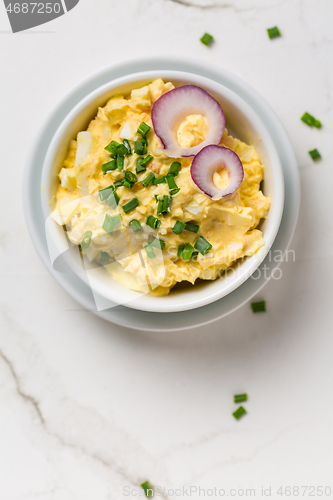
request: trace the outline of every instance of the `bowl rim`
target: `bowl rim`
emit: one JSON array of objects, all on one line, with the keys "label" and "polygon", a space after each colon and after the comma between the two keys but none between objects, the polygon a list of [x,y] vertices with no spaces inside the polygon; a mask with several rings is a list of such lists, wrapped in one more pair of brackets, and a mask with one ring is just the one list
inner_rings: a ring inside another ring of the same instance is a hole
[{"label": "bowl rim", "polygon": [[[230,293],[240,286],[256,271],[267,255],[273,244],[279,228],[282,216],[284,203],[284,187],[282,166],[273,140],[265,125],[254,110],[237,94],[220,83],[206,77],[186,71],[158,69],[124,75],[100,86],[86,95],[70,110],[57,128],[50,142],[45,156],[42,174],[43,181],[45,181],[45,171],[51,168],[51,162],[63,134],[70,122],[84,110],[89,103],[112,88],[116,88],[125,83],[133,83],[133,89],[136,82],[153,78],[176,78],[182,80],[186,79],[199,85],[198,81],[208,84],[223,91],[218,93],[223,97],[223,92],[237,101],[242,101],[242,105],[259,125],[266,136],[265,140],[270,143],[268,149],[275,159],[274,165],[279,170],[274,172],[277,177],[279,195],[278,199],[279,205],[275,199],[277,214],[274,220],[275,224],[268,240],[266,239],[265,251],[261,252],[260,259],[253,259],[254,256],[245,258],[248,262],[252,259],[253,264],[248,268],[247,272],[235,279],[228,286],[222,285],[213,293],[207,293],[205,298],[195,300],[192,293],[191,303],[167,305],[158,304],[158,312],[175,312],[188,310],[204,306],[222,298]],[[137,301],[123,305],[144,311],[156,312],[156,298],[145,294]],[[44,218],[51,213],[45,209],[47,201],[42,195],[42,203]],[[103,295],[100,288],[95,290],[99,295]],[[112,301],[116,302],[116,297],[112,297]],[[161,75],[173,75],[169,77]],[[209,285],[205,289],[208,291]]]}]

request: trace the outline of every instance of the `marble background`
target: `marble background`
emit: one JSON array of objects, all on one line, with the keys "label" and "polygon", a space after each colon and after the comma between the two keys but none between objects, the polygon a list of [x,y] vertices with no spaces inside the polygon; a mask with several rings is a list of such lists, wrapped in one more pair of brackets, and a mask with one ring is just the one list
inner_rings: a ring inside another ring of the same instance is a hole
[{"label": "marble background", "polygon": [[[0,500],[109,500],[125,498],[123,487],[131,487],[131,499],[141,492],[138,486],[143,480],[169,488],[196,486],[203,488],[224,488],[226,497],[253,487],[260,499],[262,486],[271,489],[271,498],[281,498],[277,493],[279,486],[331,486],[333,496],[332,462],[333,456],[332,408],[333,404],[332,255],[333,240],[332,221],[332,166],[333,2],[329,0],[82,0],[70,13],[48,24],[16,35],[11,34],[4,7],[0,5],[1,111],[1,205],[0,420]],[[289,132],[298,159],[302,184],[302,201],[299,221],[292,245],[297,261],[283,264],[283,279],[269,283],[258,298],[267,300],[268,313],[253,315],[248,305],[206,329],[161,334],[131,331],[109,324],[82,310],[75,301],[64,292],[44,268],[35,251],[26,228],[21,198],[23,170],[28,148],[48,110],[74,83],[102,66],[126,58],[152,54],[178,54],[198,57],[225,67],[250,83],[272,106]],[[237,422],[232,418],[234,392],[248,391],[247,416]],[[309,111],[323,122],[322,130],[309,128],[299,120],[304,111]],[[205,30],[216,37],[210,49],[198,42]],[[283,36],[270,42],[266,28],[278,25]],[[315,164],[306,152],[317,147],[324,158]]]}]

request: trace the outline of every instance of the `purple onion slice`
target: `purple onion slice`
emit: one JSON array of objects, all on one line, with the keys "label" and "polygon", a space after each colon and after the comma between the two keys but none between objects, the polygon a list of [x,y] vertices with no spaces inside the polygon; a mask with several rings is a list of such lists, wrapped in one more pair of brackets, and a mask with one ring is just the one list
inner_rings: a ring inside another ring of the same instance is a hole
[{"label": "purple onion slice", "polygon": [[[163,145],[165,154],[170,157],[189,157],[194,156],[207,145],[215,144],[219,144],[222,138],[225,128],[225,115],[220,105],[213,97],[200,87],[192,85],[185,86],[176,88],[161,96],[154,104],[152,108],[152,122],[155,133],[159,138]],[[201,115],[205,117],[208,123],[208,133],[206,138],[199,145],[189,148],[181,148],[177,139],[177,130],[186,117],[195,114]]]},{"label": "purple onion slice", "polygon": [[[214,145],[210,145],[203,148],[194,158],[191,165],[191,177],[195,184],[208,196],[214,200],[218,200],[225,196],[232,194],[238,189],[242,182],[244,177],[244,170],[240,159],[236,153],[228,148]],[[214,173],[223,168],[227,170],[229,183],[224,189],[219,189],[215,184],[213,180]]]}]

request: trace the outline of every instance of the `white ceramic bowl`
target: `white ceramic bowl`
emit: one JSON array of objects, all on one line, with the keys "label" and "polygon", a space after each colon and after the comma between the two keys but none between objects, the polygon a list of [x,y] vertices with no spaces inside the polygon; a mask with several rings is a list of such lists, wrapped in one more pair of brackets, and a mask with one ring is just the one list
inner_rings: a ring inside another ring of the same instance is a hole
[{"label": "white ceramic bowl", "polygon": [[162,312],[172,312],[188,310],[203,306],[222,298],[237,288],[252,275],[264,259],[272,245],[279,228],[284,204],[284,188],[283,173],[279,157],[271,137],[263,123],[251,107],[237,95],[219,83],[191,73],[161,70],[133,74],[114,80],[90,93],[73,108],[58,128],[51,142],[46,155],[42,175],[43,192],[42,203],[44,216],[48,221],[48,237],[59,254],[63,253],[66,264],[88,285],[89,281],[74,255],[68,252],[64,253],[64,230],[48,217],[54,207],[49,203],[55,193],[58,183],[57,177],[67,152],[69,141],[74,138],[78,132],[85,129],[91,119],[95,116],[98,106],[102,106],[114,94],[126,94],[134,88],[146,84],[156,78],[161,78],[178,86],[191,83],[202,87],[220,102],[226,115],[226,125],[230,133],[247,143],[255,147],[264,166],[264,194],[271,196],[271,207],[267,217],[260,225],[266,244],[254,256],[246,258],[238,267],[236,272],[215,281],[208,281],[203,284],[182,288],[164,297],[155,297],[131,291],[113,280],[101,268],[98,278],[94,280],[93,288],[96,293],[110,301],[143,311]]}]

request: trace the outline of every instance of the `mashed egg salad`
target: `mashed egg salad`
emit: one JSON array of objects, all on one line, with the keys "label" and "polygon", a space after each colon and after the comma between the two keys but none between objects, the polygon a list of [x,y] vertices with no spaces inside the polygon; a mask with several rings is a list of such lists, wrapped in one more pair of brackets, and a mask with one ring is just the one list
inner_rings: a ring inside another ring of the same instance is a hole
[{"label": "mashed egg salad", "polygon": [[77,139],[70,142],[68,153],[60,172],[53,219],[64,228],[71,243],[79,246],[84,258],[98,266],[103,266],[111,277],[129,289],[166,296],[177,283],[185,281],[194,284],[197,279],[214,280],[238,260],[256,253],[264,244],[263,234],[257,227],[261,219],[267,216],[271,200],[260,191],[260,184],[263,179],[263,167],[254,148],[229,135],[225,127],[224,113],[219,103],[201,88],[190,85],[174,88],[173,84],[158,79],[146,86],[133,90],[129,96],[115,95],[101,108],[86,130],[77,134]]}]

